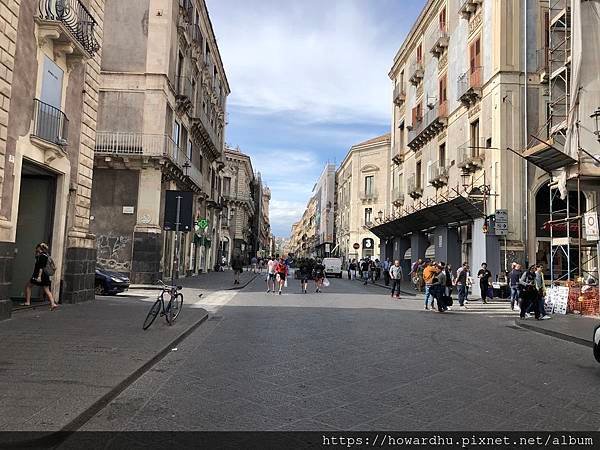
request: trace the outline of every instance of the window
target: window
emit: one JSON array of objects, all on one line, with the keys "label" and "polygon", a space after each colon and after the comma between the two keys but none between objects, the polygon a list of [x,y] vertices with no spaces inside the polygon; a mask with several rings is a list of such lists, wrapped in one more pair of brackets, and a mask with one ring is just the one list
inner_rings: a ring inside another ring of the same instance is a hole
[{"label": "window", "polygon": [[442,168],[444,168],[446,163],[446,147],[445,143],[444,143],[439,146],[439,166]]},{"label": "window", "polygon": [[422,165],[421,161],[420,161],[416,163],[416,169],[415,173],[416,183],[416,188],[419,189],[422,187]]},{"label": "window", "polygon": [[417,63],[422,64],[423,60],[422,49],[422,44],[419,44],[416,50],[416,59]]},{"label": "window", "polygon": [[444,105],[446,103],[447,99],[447,76],[445,75],[439,79],[439,103],[440,105]]},{"label": "window", "polygon": [[469,52],[470,70],[470,87],[477,87],[481,86],[481,41],[480,37],[477,37],[470,46]]},{"label": "window", "polygon": [[420,102],[419,104],[415,106],[412,110],[412,121],[413,125],[422,120],[422,106]]},{"label": "window", "polygon": [[365,208],[365,212],[364,216],[365,224],[370,224],[372,221],[372,208]]},{"label": "window", "polygon": [[179,145],[180,139],[180,125],[176,120],[174,123],[173,130],[173,134],[172,138],[176,147],[180,146]]},{"label": "window", "polygon": [[190,161],[192,161],[193,155],[193,145],[191,141],[192,140],[188,140],[187,145],[187,156]]},{"label": "window", "polygon": [[371,195],[373,194],[374,184],[374,176],[366,176],[365,179],[365,187],[364,185],[366,195]]},{"label": "window", "polygon": [[402,122],[399,127],[399,148],[402,149],[404,148],[404,131],[405,129],[404,122]]},{"label": "window", "polygon": [[223,193],[224,195],[228,195],[230,194],[231,182],[231,178],[229,177],[224,177],[223,180]]},{"label": "window", "polygon": [[480,143],[479,134],[479,120],[475,120],[477,121],[472,122],[470,126],[470,137],[471,155],[476,157],[479,153],[479,141]]}]

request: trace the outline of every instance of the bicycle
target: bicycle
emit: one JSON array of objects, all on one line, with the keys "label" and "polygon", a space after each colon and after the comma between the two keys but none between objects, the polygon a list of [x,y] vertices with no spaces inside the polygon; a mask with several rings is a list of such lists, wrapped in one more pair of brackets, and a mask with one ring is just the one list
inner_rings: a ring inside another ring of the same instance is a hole
[{"label": "bicycle", "polygon": [[[143,330],[147,330],[153,323],[158,315],[164,316],[169,325],[173,325],[173,324],[181,312],[183,304],[183,294],[179,292],[182,288],[182,286],[169,286],[159,280],[158,284],[162,284],[162,290],[157,299],[152,306],[146,317],[143,326]],[[165,307],[165,294],[169,295],[168,302]]]}]

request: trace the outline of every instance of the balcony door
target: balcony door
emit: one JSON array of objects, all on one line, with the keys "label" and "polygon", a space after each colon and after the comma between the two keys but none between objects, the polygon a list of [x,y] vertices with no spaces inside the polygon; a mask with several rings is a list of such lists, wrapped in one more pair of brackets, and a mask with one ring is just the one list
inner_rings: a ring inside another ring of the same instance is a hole
[{"label": "balcony door", "polygon": [[55,108],[60,110],[62,106],[62,90],[64,73],[62,69],[46,56],[44,56],[44,62],[43,69],[44,71],[42,79],[42,86],[40,98],[41,101]]},{"label": "balcony door", "polygon": [[374,176],[366,176],[365,179],[365,185],[364,187],[366,196],[371,196],[373,195],[374,187]]}]

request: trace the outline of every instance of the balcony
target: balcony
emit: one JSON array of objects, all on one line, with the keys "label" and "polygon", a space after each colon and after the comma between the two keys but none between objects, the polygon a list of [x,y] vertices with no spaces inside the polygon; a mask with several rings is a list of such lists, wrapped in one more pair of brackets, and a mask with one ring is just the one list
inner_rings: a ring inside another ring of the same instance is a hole
[{"label": "balcony", "polygon": [[429,52],[435,57],[438,58],[444,53],[446,48],[448,48],[449,44],[449,35],[446,28],[445,23],[438,28],[435,29],[431,36],[431,40],[433,41],[433,45]]},{"label": "balcony", "polygon": [[175,95],[176,101],[176,106],[178,111],[187,112],[192,108],[193,104],[193,88],[192,79],[188,77],[178,76],[176,79]]},{"label": "balcony", "polygon": [[146,160],[154,158],[165,160],[171,163],[169,167],[164,166],[164,170],[169,170],[180,179],[189,178],[201,191],[203,178],[201,172],[192,162],[184,150],[177,146],[171,137],[167,135],[126,132],[98,131],[96,135],[95,155],[106,157],[112,155],[119,156],[128,162],[136,158]]},{"label": "balcony", "polygon": [[392,202],[394,206],[399,207],[404,205],[405,196],[404,191],[400,188],[394,188],[392,191]]},{"label": "balcony", "polygon": [[43,102],[38,99],[34,99],[33,104],[34,108],[33,113],[33,129],[31,135],[35,143],[47,150],[58,150],[64,152],[64,148],[67,144],[68,126],[68,120],[64,112],[57,108]]},{"label": "balcony", "polygon": [[222,154],[223,144],[222,140],[218,135],[207,114],[203,109],[201,104],[199,101],[191,113],[191,134],[197,141],[202,143],[204,149],[211,160],[215,160]]},{"label": "balcony", "polygon": [[372,189],[366,189],[368,190],[363,190],[359,193],[359,197],[363,202],[368,201],[373,201],[377,200],[378,196],[378,194],[376,190]]},{"label": "balcony", "polygon": [[478,7],[484,0],[463,0],[459,9],[459,13],[465,20],[470,20],[472,16],[476,13]]},{"label": "balcony", "polygon": [[438,189],[448,184],[448,178],[450,163],[450,161],[447,160],[443,161],[436,161],[432,162],[432,164],[428,166],[428,176],[429,184]]},{"label": "balcony", "polygon": [[84,60],[91,58],[99,50],[100,46],[95,35],[96,21],[80,0],[38,0],[38,9],[35,20],[38,25],[38,39],[40,46],[49,41],[53,41],[54,52],[65,54],[67,59]]},{"label": "balcony", "polygon": [[458,147],[457,167],[462,170],[463,174],[467,174],[475,172],[483,167],[484,157],[484,144],[483,140],[477,143],[470,140]]},{"label": "balcony", "polygon": [[199,26],[200,25],[192,23],[188,25],[188,33],[190,37],[191,41],[196,47],[198,49],[202,50],[202,34]]},{"label": "balcony", "polygon": [[457,88],[458,100],[467,107],[474,104],[482,98],[482,76],[483,72],[482,67],[477,67],[459,76],[457,83]]},{"label": "balcony", "polygon": [[393,155],[392,159],[393,163],[399,165],[403,164],[404,160],[404,152],[401,150],[398,151],[398,152]]},{"label": "balcony", "polygon": [[402,85],[399,84],[395,86],[394,90],[393,101],[397,106],[401,106],[405,101],[406,95],[404,88]]},{"label": "balcony", "polygon": [[186,22],[191,23],[193,19],[193,5],[192,0],[179,0],[179,13],[181,18]]},{"label": "balcony", "polygon": [[409,81],[412,85],[416,86],[420,83],[424,76],[424,71],[423,66],[421,61],[415,61],[411,64],[409,73],[410,75]]},{"label": "balcony", "polygon": [[421,180],[417,179],[416,175],[412,175],[412,176],[408,178],[407,185],[408,195],[414,200],[418,199],[418,198],[422,197],[423,193],[423,189]]},{"label": "balcony", "polygon": [[416,120],[408,134],[408,146],[415,151],[421,148],[447,126],[447,102],[428,105],[425,115],[421,120]]}]

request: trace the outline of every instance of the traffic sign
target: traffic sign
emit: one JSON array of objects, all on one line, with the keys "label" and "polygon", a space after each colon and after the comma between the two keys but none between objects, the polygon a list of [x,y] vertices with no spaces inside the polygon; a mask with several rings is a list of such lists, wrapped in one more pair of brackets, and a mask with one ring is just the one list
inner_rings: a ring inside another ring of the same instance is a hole
[{"label": "traffic sign", "polygon": [[360,248],[360,244],[358,243],[354,243],[353,246],[354,249],[357,250]]},{"label": "traffic sign", "polygon": [[589,212],[584,214],[585,236],[586,240],[591,241],[596,241],[600,240],[600,237],[598,221],[598,214],[595,212]]},{"label": "traffic sign", "polygon": [[499,209],[495,211],[494,231],[496,235],[500,236],[504,236],[508,235],[508,209]]}]

